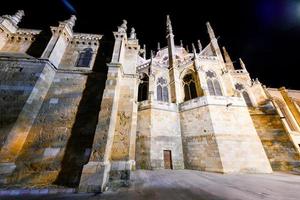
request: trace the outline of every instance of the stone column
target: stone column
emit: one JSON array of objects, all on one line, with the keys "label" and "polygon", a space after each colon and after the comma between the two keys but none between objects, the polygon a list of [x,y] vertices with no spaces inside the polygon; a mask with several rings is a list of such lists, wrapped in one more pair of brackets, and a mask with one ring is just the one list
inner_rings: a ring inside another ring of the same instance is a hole
[{"label": "stone column", "polygon": [[79,186],[79,191],[86,192],[97,192],[104,191],[106,187],[108,181],[111,165],[110,158],[114,135],[116,125],[119,97],[120,87],[119,89],[120,69],[120,64],[109,64],[109,68],[107,80],[105,89],[103,95],[99,117],[98,125],[97,125],[94,138],[91,156],[88,163],[84,165]]}]

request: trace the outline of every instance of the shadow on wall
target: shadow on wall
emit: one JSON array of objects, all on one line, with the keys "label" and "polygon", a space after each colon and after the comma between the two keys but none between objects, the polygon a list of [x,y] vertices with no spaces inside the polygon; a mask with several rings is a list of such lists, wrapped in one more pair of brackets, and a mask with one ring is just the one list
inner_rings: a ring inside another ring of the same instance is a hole
[{"label": "shadow on wall", "polygon": [[88,75],[88,77],[85,88],[83,92],[82,98],[79,104],[76,115],[75,121],[72,128],[71,135],[69,139],[67,144],[65,154],[62,163],[60,172],[54,184],[66,186],[71,187],[77,187],[79,184],[82,171],[84,165],[88,162],[91,152],[95,132],[98,121],[98,117],[100,110],[103,92],[105,87],[107,68],[106,64],[108,59],[110,60],[109,56],[111,55],[110,48],[111,42],[101,42],[101,43],[96,59],[93,71],[95,71],[95,73]]},{"label": "shadow on wall", "polygon": [[35,38],[35,40],[31,45],[27,51],[26,53],[31,56],[35,57],[36,58],[40,58],[42,54],[46,48],[50,40],[52,35],[50,29],[48,30],[42,30],[39,35]]}]

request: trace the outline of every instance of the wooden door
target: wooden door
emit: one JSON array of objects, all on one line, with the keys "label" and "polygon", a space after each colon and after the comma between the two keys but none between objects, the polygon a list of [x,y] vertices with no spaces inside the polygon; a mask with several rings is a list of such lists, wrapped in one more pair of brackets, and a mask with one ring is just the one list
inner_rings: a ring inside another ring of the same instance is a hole
[{"label": "wooden door", "polygon": [[167,169],[172,169],[172,158],[171,151],[169,150],[164,150],[164,168]]}]

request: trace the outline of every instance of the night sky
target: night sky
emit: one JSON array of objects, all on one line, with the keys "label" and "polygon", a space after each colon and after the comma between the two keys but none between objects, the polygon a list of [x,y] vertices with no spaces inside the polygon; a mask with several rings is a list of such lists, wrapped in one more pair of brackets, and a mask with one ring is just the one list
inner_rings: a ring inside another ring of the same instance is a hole
[{"label": "night sky", "polygon": [[104,34],[107,38],[112,40],[112,31],[116,31],[117,26],[121,24],[122,19],[127,19],[129,28],[134,25],[140,44],[146,44],[149,49],[156,50],[157,42],[160,42],[162,47],[166,45],[165,32],[166,15],[170,13],[176,42],[179,46],[179,40],[183,40],[184,46],[189,45],[190,49],[192,42],[196,43],[199,38],[204,46],[209,42],[205,24],[209,20],[219,38],[220,47],[225,45],[233,60],[237,61],[239,57],[243,58],[252,77],[257,78],[268,87],[276,87],[285,86],[291,89],[300,89],[300,77],[297,72],[300,67],[300,52],[298,48],[300,44],[300,0],[246,0],[218,1],[211,0],[203,1],[178,1],[181,3],[173,3],[176,1],[156,0],[125,1],[109,0],[104,1],[100,0],[24,0],[20,1],[8,0],[4,5],[1,1],[0,14],[12,14],[18,9],[24,9],[26,16],[20,25],[22,28],[49,29],[49,25],[56,26],[58,21],[63,21],[73,14],[77,16],[75,31],[80,32]]}]

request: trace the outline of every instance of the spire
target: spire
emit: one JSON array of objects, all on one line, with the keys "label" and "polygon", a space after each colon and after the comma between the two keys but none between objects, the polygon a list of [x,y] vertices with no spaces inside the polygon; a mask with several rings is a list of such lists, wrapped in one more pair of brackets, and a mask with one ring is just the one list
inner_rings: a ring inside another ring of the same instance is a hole
[{"label": "spire", "polygon": [[167,34],[173,34],[172,26],[171,21],[169,15],[167,15]]},{"label": "spire", "polygon": [[202,48],[203,48],[201,43],[199,39],[197,42],[198,42],[198,46],[199,54],[202,50]]},{"label": "spire", "polygon": [[224,55],[225,61],[227,64],[232,63],[231,57],[230,56],[225,47],[222,47]]},{"label": "spire", "polygon": [[158,42],[157,45],[157,49],[159,52],[160,48],[160,42]]},{"label": "spire", "polygon": [[75,15],[71,15],[70,19],[66,20],[65,19],[65,23],[71,28],[69,29],[73,29],[73,28],[75,24],[76,19],[77,19]]},{"label": "spire", "polygon": [[239,59],[241,68],[247,72],[246,66],[245,65],[242,59],[240,57]]},{"label": "spire", "polygon": [[153,50],[151,50],[150,61],[150,63],[148,71],[149,76],[149,78],[152,73],[152,66],[154,54]]},{"label": "spire", "polygon": [[197,57],[196,49],[194,43],[192,43],[192,46],[194,57],[195,60]]},{"label": "spire", "polygon": [[136,36],[135,29],[133,26],[131,29],[130,38],[128,38],[134,40],[137,39]]},{"label": "spire", "polygon": [[221,48],[223,49],[223,51],[225,62],[227,69],[231,70],[235,70],[234,69],[233,63],[230,56],[225,47]]},{"label": "spire", "polygon": [[192,43],[193,54],[194,52],[195,54],[196,50],[194,43]]},{"label": "spire", "polygon": [[18,25],[18,22],[19,24],[22,19],[24,15],[25,16],[24,10],[19,10],[13,15],[4,15],[3,18],[9,19],[12,23],[13,24],[16,26]]},{"label": "spire", "polygon": [[150,64],[152,64],[154,56],[154,52],[155,51],[151,50],[150,60]]},{"label": "spire", "polygon": [[186,50],[189,54],[190,50],[189,52],[189,47],[187,43],[186,48]]},{"label": "spire", "polygon": [[170,68],[174,68],[176,66],[175,51],[176,51],[175,49],[175,45],[173,32],[171,22],[169,15],[167,15],[167,25],[166,23],[167,29],[167,37],[166,35],[168,46],[168,50],[169,62],[169,66]]},{"label": "spire", "polygon": [[180,45],[183,49],[183,42],[184,41],[180,40]]},{"label": "spire", "polygon": [[211,26],[209,22],[206,23],[206,24],[209,35],[211,40],[216,39],[214,31]]}]

